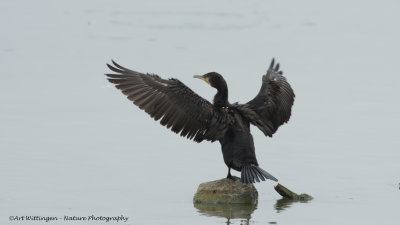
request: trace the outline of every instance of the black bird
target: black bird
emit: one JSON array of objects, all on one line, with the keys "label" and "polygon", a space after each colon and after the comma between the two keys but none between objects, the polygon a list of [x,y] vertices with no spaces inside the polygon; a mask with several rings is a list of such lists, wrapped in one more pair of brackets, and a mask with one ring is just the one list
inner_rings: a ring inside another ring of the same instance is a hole
[{"label": "black bird", "polygon": [[213,142],[218,140],[221,144],[224,161],[228,168],[227,178],[239,179],[231,175],[230,169],[241,171],[241,181],[245,183],[252,183],[267,179],[278,181],[275,177],[259,167],[255,153],[253,138],[250,132],[250,123],[256,126],[267,136],[271,137],[277,130],[279,126],[287,122],[291,115],[291,108],[293,104],[295,95],[291,87],[279,69],[279,64],[275,65],[273,58],[268,70],[262,78],[262,86],[257,96],[245,104],[229,104],[228,99],[228,87],[223,77],[214,71],[201,76],[197,75],[193,77],[201,79],[218,90],[212,104],[198,95],[177,79],[163,79],[157,75],[140,73],[123,67],[112,61],[113,65],[106,64],[115,74],[105,74],[111,82],[136,105],[156,120],[161,119],[160,123],[180,135],[198,142],[205,140]]}]

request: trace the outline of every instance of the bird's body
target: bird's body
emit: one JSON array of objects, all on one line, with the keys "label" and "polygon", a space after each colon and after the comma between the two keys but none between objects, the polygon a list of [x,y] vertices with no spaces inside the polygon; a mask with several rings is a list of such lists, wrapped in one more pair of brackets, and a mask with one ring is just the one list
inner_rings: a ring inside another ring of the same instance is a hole
[{"label": "bird's body", "polygon": [[237,111],[237,109],[233,109],[233,114],[238,119],[234,121],[237,123],[241,123],[244,127],[236,127],[234,126],[228,129],[224,136],[219,141],[221,145],[223,155],[225,164],[230,168],[241,171],[242,167],[246,165],[254,165],[258,166],[258,165],[255,153],[255,149],[254,145],[253,138],[250,132],[250,123],[244,121]]},{"label": "bird's body", "polygon": [[174,79],[165,80],[156,75],[139,73],[125,68],[113,62],[115,66],[107,65],[117,74],[107,74],[110,82],[115,84],[135,105],[144,110],[156,120],[161,119],[160,123],[183,136],[198,142],[205,140],[212,141],[219,141],[221,145],[224,161],[228,168],[228,178],[235,178],[231,176],[230,168],[241,172],[241,181],[247,183],[253,183],[257,181],[268,179],[277,181],[277,179],[259,167],[256,157],[253,138],[250,132],[250,124],[257,126],[267,136],[272,136],[281,125],[289,120],[294,99],[294,93],[279,69],[279,64],[274,67],[274,59],[267,73],[263,78],[263,83],[260,91],[254,99],[245,104],[230,104],[228,100],[228,88],[226,82],[220,74],[213,72],[200,76],[193,76],[205,81],[218,90],[212,104],[199,96],[178,80]]}]

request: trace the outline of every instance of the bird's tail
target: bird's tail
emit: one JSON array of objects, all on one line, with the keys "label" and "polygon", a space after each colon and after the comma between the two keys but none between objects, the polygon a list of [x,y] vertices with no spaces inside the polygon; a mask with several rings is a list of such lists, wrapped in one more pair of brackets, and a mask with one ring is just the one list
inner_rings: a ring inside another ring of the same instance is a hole
[{"label": "bird's tail", "polygon": [[278,181],[276,178],[264,170],[257,166],[251,165],[253,166],[243,166],[241,172],[241,182],[246,183],[251,183],[260,182],[260,180],[264,181],[267,179],[273,180],[274,181]]}]

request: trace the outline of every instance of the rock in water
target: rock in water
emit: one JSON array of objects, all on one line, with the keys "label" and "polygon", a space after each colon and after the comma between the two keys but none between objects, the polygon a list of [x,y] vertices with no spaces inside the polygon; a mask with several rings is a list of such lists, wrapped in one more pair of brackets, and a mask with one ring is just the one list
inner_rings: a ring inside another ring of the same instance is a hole
[{"label": "rock in water", "polygon": [[224,178],[224,179],[209,182],[201,183],[194,197],[194,203],[222,204],[234,204],[238,203],[245,204],[257,204],[258,197],[258,193],[256,189],[253,184],[247,184],[243,183],[238,180],[234,181],[231,179]]},{"label": "rock in water", "polygon": [[290,190],[284,186],[278,183],[279,184],[275,186],[275,190],[283,197],[291,200],[305,202],[309,201],[313,199],[310,195],[304,193],[300,194],[297,194]]}]

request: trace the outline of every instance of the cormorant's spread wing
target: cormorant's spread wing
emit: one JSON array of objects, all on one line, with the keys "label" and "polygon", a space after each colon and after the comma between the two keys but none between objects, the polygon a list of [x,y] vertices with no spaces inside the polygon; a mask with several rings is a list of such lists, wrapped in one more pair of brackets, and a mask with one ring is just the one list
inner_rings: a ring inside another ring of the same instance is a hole
[{"label": "cormorant's spread wing", "polygon": [[116,74],[107,74],[108,80],[112,83],[136,105],[145,111],[156,120],[161,119],[160,123],[175,132],[183,136],[198,142],[204,140],[215,141],[222,137],[225,133],[229,124],[234,121],[228,115],[215,110],[212,104],[198,95],[177,79],[171,79],[165,80],[154,74],[144,74],[130,70],[119,65],[113,61],[113,65],[106,64]]},{"label": "cormorant's spread wing", "polygon": [[251,123],[255,125],[267,136],[272,136],[277,130],[279,126],[287,122],[291,115],[291,110],[294,100],[295,95],[291,87],[279,69],[279,63],[275,66],[274,58],[273,59],[267,72],[262,78],[262,86],[257,96],[252,100],[245,104],[237,106],[240,110],[245,118],[247,118]]}]

